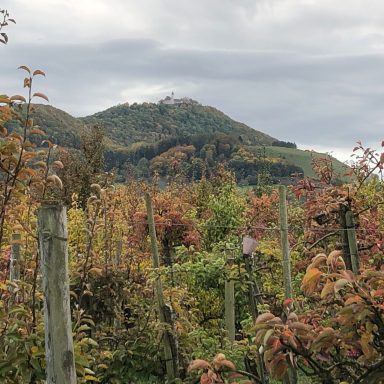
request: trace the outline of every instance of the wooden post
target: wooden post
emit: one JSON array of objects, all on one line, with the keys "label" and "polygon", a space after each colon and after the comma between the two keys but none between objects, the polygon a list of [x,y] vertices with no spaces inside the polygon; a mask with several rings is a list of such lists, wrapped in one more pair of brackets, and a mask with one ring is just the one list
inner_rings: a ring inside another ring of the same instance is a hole
[{"label": "wooden post", "polygon": [[358,247],[356,238],[356,234],[354,222],[353,213],[352,211],[348,210],[346,213],[345,217],[346,225],[346,230],[348,239],[349,251],[351,263],[352,270],[354,274],[358,274],[359,270],[359,264]]},{"label": "wooden post", "polygon": [[243,256],[245,267],[247,273],[248,285],[248,299],[252,318],[253,322],[254,323],[258,316],[259,315],[257,306],[256,293],[255,285],[253,279],[252,272],[251,259],[251,255],[245,254],[243,254]]},{"label": "wooden post", "polygon": [[[116,242],[116,249],[112,260],[112,264],[115,269],[115,270],[120,266],[121,260],[123,242],[121,238]],[[121,328],[121,323],[120,319],[122,315],[122,308],[123,300],[121,296],[117,301],[116,309],[115,309],[117,316],[115,315],[113,322],[115,331],[116,331]]]},{"label": "wooden post", "polygon": [[74,356],[71,321],[68,266],[67,220],[65,207],[59,206],[44,206],[38,212],[39,248],[42,265],[44,300],[45,346],[46,360],[47,384],[77,384]]},{"label": "wooden post", "polygon": [[114,267],[118,267],[120,265],[121,261],[122,249],[123,243],[122,239],[121,239],[116,242],[116,249],[115,254],[113,260],[113,265]]},{"label": "wooden post", "polygon": [[[229,340],[233,343],[235,340],[235,299],[234,284],[234,280],[227,276],[225,283],[225,322]],[[227,272],[230,273],[231,268],[233,264],[233,257],[227,255],[226,263],[227,267]]]},{"label": "wooden post", "polygon": [[21,258],[20,249],[21,235],[17,233],[13,233],[12,236],[11,261],[10,259],[10,281],[17,280],[21,279],[20,278],[20,264]]},{"label": "wooden post", "polygon": [[[252,255],[255,250],[257,246],[257,241],[249,236],[245,236],[243,239],[243,257],[245,268],[247,273],[248,285],[248,299],[253,322],[254,324],[259,314],[257,304],[257,302],[262,303],[260,292],[258,286],[255,281],[253,275],[253,267],[251,261]],[[254,366],[249,363],[249,368],[253,374],[257,374],[260,378],[262,384],[264,384],[269,380],[265,374],[264,364],[262,354],[257,350],[256,369],[254,372]]]},{"label": "wooden post", "polygon": [[340,204],[339,209],[339,221],[341,228],[341,236],[343,251],[343,259],[348,270],[352,270],[352,265],[350,251],[348,238],[346,218],[346,214],[348,210],[347,206],[343,204]]},{"label": "wooden post", "polygon": [[[283,264],[284,295],[285,299],[293,298],[293,294],[291,276],[290,253],[289,247],[288,230],[287,204],[286,191],[286,186],[280,184],[279,189],[279,203],[280,225],[281,248],[282,250]],[[288,373],[284,379],[284,382],[288,384],[296,384],[298,380],[297,372],[292,366],[288,371]]]},{"label": "wooden post", "polygon": [[279,201],[280,223],[280,230],[281,244],[283,259],[283,273],[284,287],[285,299],[289,298],[293,298],[293,295],[291,279],[290,253],[289,249],[288,232],[287,206],[286,203],[286,187],[283,185],[279,185]]},{"label": "wooden post", "polygon": [[[165,304],[160,276],[158,275],[155,281],[155,292],[160,320],[163,325],[166,325],[171,329],[164,331],[162,339],[167,376],[169,383],[173,382],[176,377],[178,377],[178,360],[175,351],[177,344],[174,339],[175,339],[170,330],[173,330],[173,324],[169,324],[166,320],[170,321],[169,317],[169,309]],[[153,210],[151,196],[147,192],[145,197],[148,220],[149,235],[151,240],[152,260],[152,265],[154,269],[158,269],[160,266],[159,256]]]}]

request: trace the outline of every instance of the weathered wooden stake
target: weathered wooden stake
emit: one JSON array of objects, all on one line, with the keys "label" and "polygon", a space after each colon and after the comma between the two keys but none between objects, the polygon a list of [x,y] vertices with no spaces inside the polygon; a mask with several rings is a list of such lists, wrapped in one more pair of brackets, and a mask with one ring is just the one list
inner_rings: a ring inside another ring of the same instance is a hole
[{"label": "weathered wooden stake", "polygon": [[284,286],[285,298],[293,298],[292,284],[291,279],[290,252],[289,250],[288,231],[287,207],[286,202],[286,187],[283,185],[279,185],[279,202],[280,222],[280,226],[281,246],[283,258],[283,274]]},{"label": "weathered wooden stake", "polygon": [[348,208],[345,204],[340,204],[339,209],[339,221],[341,228],[341,232],[340,232],[343,250],[343,259],[345,263],[348,270],[352,270],[352,263],[351,258],[348,238],[346,218],[346,213],[348,212]]},{"label": "weathered wooden stake", "polygon": [[120,265],[121,261],[122,249],[123,243],[122,239],[121,239],[116,242],[116,249],[115,254],[113,258],[113,265],[114,267],[118,267]]},{"label": "weathered wooden stake", "polygon": [[[169,382],[172,382],[178,375],[178,360],[175,351],[177,344],[170,330],[165,330],[162,337],[167,376]],[[151,240],[152,260],[152,265],[154,269],[158,269],[160,266],[159,256],[153,210],[151,196],[147,192],[145,197],[148,220],[149,235]],[[160,276],[158,275],[155,281],[155,293],[157,301],[159,316],[161,323],[162,323],[172,330],[173,328],[173,324],[169,324],[169,309],[165,304]]]},{"label": "weathered wooden stake", "polygon": [[[116,249],[113,257],[112,262],[114,268],[118,268],[120,266],[121,260],[123,242],[121,238],[116,242]],[[114,329],[117,330],[121,327],[121,323],[120,318],[115,316],[114,321],[113,319],[114,325]],[[117,301],[116,311],[121,313],[122,309],[122,306],[123,300],[121,296]]]},{"label": "weathered wooden stake", "polygon": [[47,384],[77,384],[75,365],[72,334],[68,269],[67,220],[65,207],[59,206],[45,206],[39,209],[38,216],[39,240],[39,250],[42,264],[44,303],[45,343]]},{"label": "weathered wooden stake", "polygon": [[10,281],[17,280],[21,279],[20,278],[20,268],[21,254],[20,249],[21,235],[17,233],[13,233],[12,236],[11,261],[10,259]]},{"label": "weathered wooden stake", "polygon": [[[291,276],[290,253],[289,247],[288,230],[287,206],[286,197],[286,186],[280,184],[279,189],[279,202],[280,224],[280,228],[281,244],[283,260],[283,271],[284,289],[284,293],[285,299],[293,298],[293,294]],[[283,381],[288,384],[296,384],[298,380],[296,371],[294,368],[290,368],[287,374]]]},{"label": "weathered wooden stake", "polygon": [[349,210],[346,213],[345,217],[346,225],[346,230],[348,238],[349,252],[351,261],[351,265],[353,273],[356,274],[359,272],[359,264],[358,247],[356,238],[356,234],[354,222],[353,212]]},{"label": "weathered wooden stake", "polygon": [[259,314],[257,306],[257,302],[256,295],[257,294],[254,281],[253,280],[252,272],[251,259],[251,255],[245,254],[243,254],[243,256],[246,272],[247,270],[248,288],[248,299],[252,318],[253,322],[254,323],[257,318]]},{"label": "weathered wooden stake", "polygon": [[[234,284],[234,280],[228,277],[225,282],[225,322],[229,340],[233,343],[235,340],[235,297]],[[227,271],[229,272],[233,264],[233,255],[227,255],[226,263],[227,267]]]}]

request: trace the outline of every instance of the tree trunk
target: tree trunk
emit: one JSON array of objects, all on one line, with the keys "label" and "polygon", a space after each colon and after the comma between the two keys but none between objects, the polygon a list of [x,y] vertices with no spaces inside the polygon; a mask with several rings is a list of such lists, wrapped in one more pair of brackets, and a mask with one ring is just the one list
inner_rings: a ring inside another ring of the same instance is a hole
[{"label": "tree trunk", "polygon": [[38,216],[39,240],[39,249],[42,261],[44,300],[45,346],[46,360],[47,384],[77,384],[74,358],[71,319],[68,268],[67,225],[66,208],[59,206],[46,206],[39,209]]}]

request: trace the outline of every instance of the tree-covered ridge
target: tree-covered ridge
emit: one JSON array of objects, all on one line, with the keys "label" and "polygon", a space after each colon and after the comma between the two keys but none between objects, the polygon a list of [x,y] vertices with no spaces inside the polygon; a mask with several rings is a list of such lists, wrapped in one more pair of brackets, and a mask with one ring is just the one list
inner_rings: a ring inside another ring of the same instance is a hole
[{"label": "tree-covered ridge", "polygon": [[130,105],[124,103],[80,120],[88,124],[100,124],[106,128],[106,135],[119,145],[128,145],[137,142],[156,142],[170,137],[203,134],[210,134],[218,132],[232,135],[249,144],[266,145],[271,145],[275,139],[266,134],[255,130],[244,124],[235,121],[215,108],[207,106],[182,104],[178,106],[148,103]]},{"label": "tree-covered ridge", "polygon": [[[255,185],[261,182],[275,183],[294,174],[304,174],[308,176],[314,176],[311,165],[312,155],[294,148],[275,147],[276,143],[284,143],[234,120],[212,107],[193,104],[168,105],[148,103],[136,104],[131,105],[125,104],[119,105],[85,118],[76,118],[61,110],[50,106],[33,104],[33,120],[47,135],[34,135],[34,143],[38,145],[45,139],[64,147],[79,150],[81,146],[81,138],[91,127],[98,126],[104,136],[103,145],[105,149],[104,160],[105,170],[117,170],[120,182],[131,176],[148,179],[157,174],[163,177],[183,176],[187,180],[195,180],[212,175],[218,165],[224,164],[235,173],[238,183]],[[21,133],[22,129],[16,121],[7,122],[7,129]]]}]

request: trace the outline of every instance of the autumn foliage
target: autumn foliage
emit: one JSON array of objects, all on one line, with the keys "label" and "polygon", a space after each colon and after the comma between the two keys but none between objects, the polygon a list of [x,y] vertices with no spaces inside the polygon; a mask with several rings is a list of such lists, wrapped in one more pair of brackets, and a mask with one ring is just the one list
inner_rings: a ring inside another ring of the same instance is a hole
[{"label": "autumn foliage", "polygon": [[[359,143],[355,150],[355,161],[349,185],[335,185],[329,159],[313,162],[318,179],[303,179],[290,189],[288,215],[294,297],[284,297],[280,243],[278,192],[273,186],[263,189],[244,191],[238,188],[234,175],[221,166],[207,179],[187,184],[177,177],[182,161],[191,155],[191,147],[182,147],[168,153],[176,179],[160,189],[157,177],[151,182],[132,180],[123,185],[115,182],[113,173],[104,173],[102,169],[103,146],[99,129],[88,131],[100,139],[96,150],[92,152],[88,136],[83,140],[83,168],[64,149],[45,139],[43,131],[33,123],[34,99],[49,100],[44,93],[34,91],[36,80],[45,76],[44,72],[21,65],[26,95],[0,96],[0,310],[0,382],[5,383],[43,383],[45,379],[45,358],[40,259],[38,248],[36,211],[41,204],[68,203],[71,306],[78,383],[131,383],[165,382],[166,373],[162,342],[165,332],[171,333],[177,341],[173,351],[178,361],[177,382],[210,384],[221,383],[265,383],[271,380],[292,380],[296,373],[314,383],[379,383],[384,374],[384,271],[382,265],[384,243],[383,184],[378,175],[383,169],[384,156]],[[236,315],[234,343],[229,341],[224,319],[225,313],[224,288],[229,281],[234,282]],[[160,256],[160,268],[153,268],[147,219],[148,215],[143,197],[147,193],[151,195]],[[160,322],[154,288],[160,279],[170,322]],[[241,243],[244,236],[251,236],[258,241],[256,251],[246,259],[242,255]],[[247,296],[250,285],[257,288],[257,320],[253,321]],[[164,158],[158,158],[152,167],[162,173]],[[353,261],[358,257],[358,269],[352,272]],[[352,218],[352,224],[346,221],[346,213]],[[21,257],[16,263],[15,256],[19,251]]]}]

